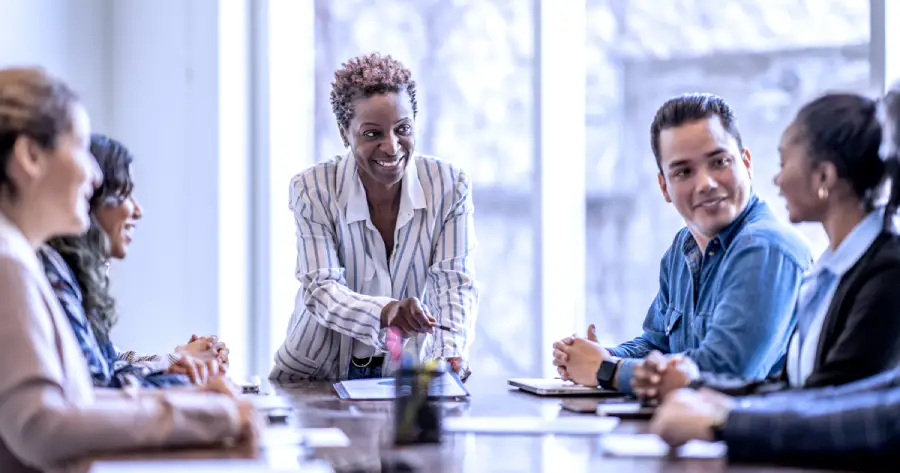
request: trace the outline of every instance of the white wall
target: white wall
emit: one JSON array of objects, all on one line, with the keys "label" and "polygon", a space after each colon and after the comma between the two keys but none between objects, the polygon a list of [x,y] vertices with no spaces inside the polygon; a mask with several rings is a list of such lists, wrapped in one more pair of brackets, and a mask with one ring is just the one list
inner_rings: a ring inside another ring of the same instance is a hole
[{"label": "white wall", "polygon": [[[186,341],[190,334],[220,334],[232,348],[234,374],[241,376],[248,362],[246,344],[247,284],[224,286],[220,274],[239,279],[246,278],[246,239],[233,237],[246,230],[246,216],[240,207],[228,209],[220,216],[220,191],[238,199],[246,198],[246,187],[219,188],[224,168],[220,159],[220,111],[230,103],[220,102],[219,7],[215,0],[163,1],[118,0],[111,3],[110,101],[111,105],[109,134],[123,141],[135,153],[136,194],[145,209],[145,218],[126,261],[113,267],[114,288],[123,316],[113,335],[120,345],[144,351],[160,351]],[[228,149],[229,167],[246,164],[246,150]],[[236,246],[222,248],[223,237]],[[246,171],[240,168],[238,178],[246,178]],[[247,132],[228,129],[232,136]]]},{"label": "white wall", "polygon": [[244,375],[249,361],[248,332],[249,283],[248,256],[248,162],[249,133],[241,114],[247,115],[248,82],[235,79],[235,74],[247,73],[246,57],[234,50],[249,33],[244,26],[248,2],[230,0],[223,15],[217,0],[0,0],[0,65],[42,65],[68,81],[81,95],[93,119],[95,129],[120,140],[135,153],[136,194],[146,214],[126,261],[113,265],[112,281],[122,316],[112,335],[119,346],[146,352],[160,352],[185,342],[191,334],[221,334],[233,349],[232,362],[236,376]]},{"label": "white wall", "polygon": [[79,0],[75,2],[64,0],[0,0],[0,66],[42,66],[68,81],[80,94],[96,125],[103,126],[107,123],[109,100],[105,92],[108,87],[105,45],[107,41],[106,27],[107,17],[106,0]]}]

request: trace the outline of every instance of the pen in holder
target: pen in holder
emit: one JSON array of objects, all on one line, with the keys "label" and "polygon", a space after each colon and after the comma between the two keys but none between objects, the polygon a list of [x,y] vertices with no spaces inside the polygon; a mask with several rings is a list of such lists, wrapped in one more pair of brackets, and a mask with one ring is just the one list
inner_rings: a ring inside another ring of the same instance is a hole
[{"label": "pen in holder", "polygon": [[405,358],[400,368],[395,375],[396,394],[394,407],[395,425],[395,445],[429,444],[440,443],[441,438],[442,412],[440,406],[435,402],[430,402],[430,398],[439,398],[443,396],[442,385],[439,380],[445,369],[444,363],[439,363],[434,361],[418,366],[413,366],[409,359]]}]

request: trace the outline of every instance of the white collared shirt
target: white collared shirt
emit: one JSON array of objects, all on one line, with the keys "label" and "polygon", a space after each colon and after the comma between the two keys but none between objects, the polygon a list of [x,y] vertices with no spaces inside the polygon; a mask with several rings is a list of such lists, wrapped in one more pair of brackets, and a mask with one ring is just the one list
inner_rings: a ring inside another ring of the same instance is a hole
[{"label": "white collared shirt", "polygon": [[[881,232],[884,213],[883,208],[871,212],[851,231],[836,250],[826,249],[810,271],[805,275],[801,284],[800,295],[796,309],[798,318],[802,316],[804,311],[814,311],[813,318],[801,347],[798,330],[792,335],[788,349],[787,366],[788,381],[792,387],[802,387],[815,368],[820,335],[832,299],[841,279],[865,253]],[[810,304],[802,304],[805,294],[816,292],[818,290],[825,290],[824,296]],[[827,270],[832,276],[827,288],[819,288],[819,274]]]},{"label": "white collared shirt", "polygon": [[[386,304],[392,300],[393,284],[390,272],[385,243],[380,233],[372,222],[364,186],[357,174],[351,183],[347,204],[347,223],[364,222],[362,234],[366,260],[364,265],[366,269],[358,291],[359,293],[381,299]],[[392,258],[396,255],[399,244],[399,231],[412,220],[415,210],[425,209],[425,197],[418,179],[415,160],[408,160],[401,186],[400,204],[394,234],[394,249]],[[357,339],[353,339],[352,356],[359,358],[366,358],[376,355],[376,347]]]}]

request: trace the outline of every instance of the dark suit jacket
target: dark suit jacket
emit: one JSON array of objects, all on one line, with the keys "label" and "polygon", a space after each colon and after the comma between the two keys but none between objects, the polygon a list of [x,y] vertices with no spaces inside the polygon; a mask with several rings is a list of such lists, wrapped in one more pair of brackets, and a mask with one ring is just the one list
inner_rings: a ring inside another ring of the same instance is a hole
[{"label": "dark suit jacket", "polygon": [[[813,371],[804,384],[804,388],[839,385],[865,378],[890,369],[900,364],[900,237],[890,233],[881,233],[859,260],[841,279],[824,319]],[[761,394],[789,389],[786,367],[781,373],[763,380],[750,381],[727,375],[702,373],[701,378],[691,383],[691,387],[706,387],[733,395]]]},{"label": "dark suit jacket", "polygon": [[723,426],[721,436],[728,446],[728,459],[733,462],[797,464],[808,466],[859,470],[897,471],[900,463],[900,369],[893,369],[865,379],[840,386],[812,389],[787,391],[763,396],[751,396],[740,399]]}]

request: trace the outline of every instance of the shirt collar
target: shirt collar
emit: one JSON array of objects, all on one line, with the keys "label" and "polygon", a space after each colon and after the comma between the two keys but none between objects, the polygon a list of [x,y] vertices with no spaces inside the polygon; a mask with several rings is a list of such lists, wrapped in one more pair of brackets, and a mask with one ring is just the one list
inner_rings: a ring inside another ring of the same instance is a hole
[{"label": "shirt collar", "polygon": [[735,236],[743,226],[749,214],[753,212],[753,210],[761,204],[759,199],[755,193],[752,192],[745,208],[733,222],[720,231],[716,237],[719,241],[723,249],[727,249],[730,244],[733,240]]},{"label": "shirt collar", "polygon": [[[752,192],[746,206],[736,219],[724,228],[714,237],[710,241],[718,240],[723,250],[726,250],[736,235],[743,226],[745,221],[750,213],[761,204],[760,200],[756,194]],[[699,247],[696,241],[690,234],[684,242],[682,246],[682,251],[687,256],[693,249]]]},{"label": "shirt collar", "polygon": [[884,208],[871,211],[861,222],[859,222],[835,250],[827,248],[812,268],[809,274],[815,274],[827,269],[833,275],[839,278],[852,268],[872,244],[881,232],[884,213]]},{"label": "shirt collar", "polygon": [[[414,210],[426,208],[425,196],[419,179],[417,166],[415,157],[411,157],[407,162],[401,185],[401,192],[397,226],[399,228],[411,217]],[[358,175],[356,164],[352,156],[348,155],[344,160],[354,162],[346,166],[349,172],[347,176],[348,182],[346,209],[345,216],[347,223],[370,220],[370,214],[365,189]]]}]

